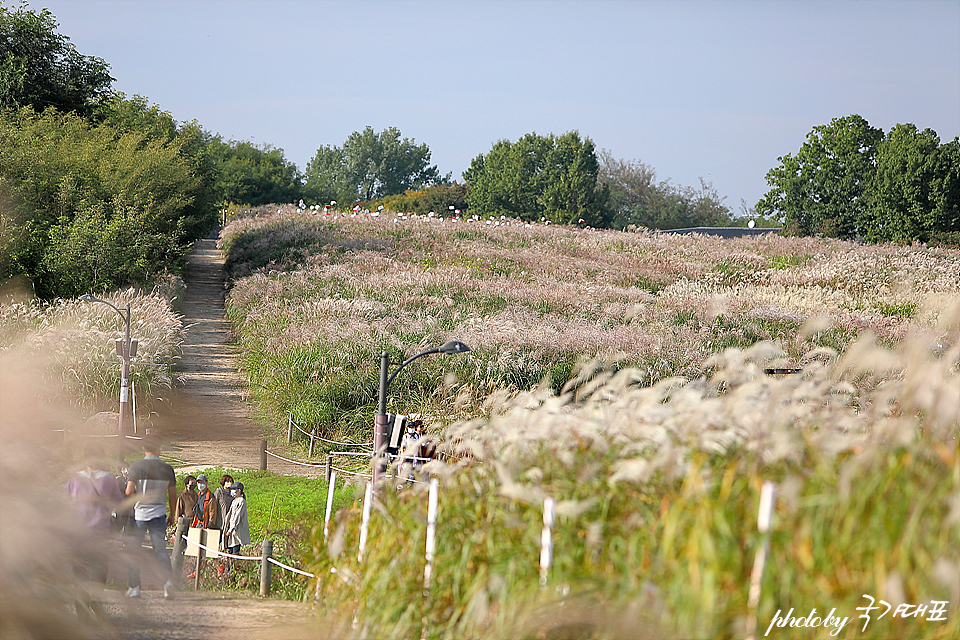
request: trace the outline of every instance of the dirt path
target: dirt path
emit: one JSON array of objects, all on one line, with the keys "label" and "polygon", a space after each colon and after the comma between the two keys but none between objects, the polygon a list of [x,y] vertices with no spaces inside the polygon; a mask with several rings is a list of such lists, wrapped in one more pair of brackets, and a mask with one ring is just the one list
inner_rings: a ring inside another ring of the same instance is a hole
[{"label": "dirt path", "polygon": [[307,640],[322,637],[322,626],[310,608],[297,602],[259,598],[242,594],[195,593],[185,592],[170,600],[165,600],[160,593],[147,591],[138,599],[128,599],[118,592],[109,593],[103,604],[107,619],[103,624],[104,637],[115,637],[119,640]]},{"label": "dirt path", "polygon": [[[153,422],[164,442],[164,453],[177,461],[174,466],[182,469],[220,465],[236,469],[259,469],[262,427],[251,418],[251,407],[245,397],[245,381],[237,371],[235,350],[230,342],[229,324],[225,318],[225,279],[222,258],[214,240],[205,238],[196,243],[184,275],[186,290],[181,306],[186,329],[182,357],[178,370],[180,382],[169,405]],[[145,591],[140,599],[126,599],[120,591],[108,591],[104,607],[114,632],[121,640],[220,640],[295,640],[316,637],[320,628],[308,606],[299,603],[274,599],[263,599],[247,595],[184,591],[171,600],[165,600],[160,591],[148,587],[145,574]],[[291,465],[269,457],[268,469],[280,474],[321,477],[323,469]]]},{"label": "dirt path", "polygon": [[[222,465],[229,468],[259,469],[262,427],[251,418],[251,405],[246,400],[246,382],[236,368],[237,354],[230,340],[230,326],[225,316],[225,286],[224,261],[214,239],[204,239],[196,242],[184,274],[186,289],[181,305],[186,329],[178,372],[179,382],[168,409],[158,417],[156,424],[164,439],[166,453],[178,462],[175,466],[189,468]],[[321,477],[324,469],[290,464],[269,456],[267,469],[286,475]]]}]

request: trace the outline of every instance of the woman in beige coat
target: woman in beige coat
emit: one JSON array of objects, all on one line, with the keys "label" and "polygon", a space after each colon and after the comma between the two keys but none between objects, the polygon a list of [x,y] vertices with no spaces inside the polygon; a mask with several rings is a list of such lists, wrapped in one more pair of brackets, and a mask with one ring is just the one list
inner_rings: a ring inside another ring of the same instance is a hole
[{"label": "woman in beige coat", "polygon": [[224,529],[226,536],[225,545],[228,553],[238,555],[241,545],[250,544],[250,532],[243,483],[235,482],[230,487],[232,500]]}]

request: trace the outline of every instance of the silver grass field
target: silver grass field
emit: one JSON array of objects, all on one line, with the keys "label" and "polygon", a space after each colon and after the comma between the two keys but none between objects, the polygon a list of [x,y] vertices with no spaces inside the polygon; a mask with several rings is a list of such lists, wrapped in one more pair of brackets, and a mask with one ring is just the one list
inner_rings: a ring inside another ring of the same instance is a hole
[{"label": "silver grass field", "polygon": [[[500,637],[718,638],[746,636],[751,615],[761,635],[778,611],[835,611],[851,620],[838,637],[953,638],[960,630],[960,451],[957,438],[960,427],[960,251],[944,248],[860,245],[823,239],[764,236],[738,240],[520,225],[506,221],[444,221],[424,216],[322,216],[288,209],[235,221],[224,230],[223,241],[235,279],[228,304],[255,395],[277,418],[291,411],[333,436],[369,439],[379,352],[386,348],[396,361],[449,339],[461,339],[473,349],[463,357],[425,359],[405,370],[391,390],[392,411],[425,415],[445,454],[415,477],[440,479],[433,580],[425,590],[426,484],[376,493],[363,560],[358,559],[362,504],[338,514],[328,540],[316,532],[314,558],[318,603],[339,621],[328,637]],[[749,579],[761,535],[757,530],[758,498],[765,480],[777,485],[769,554],[756,611],[748,603]],[[889,615],[862,628],[864,593],[897,605],[948,601],[944,620]],[[544,497],[555,499],[554,563],[542,585],[539,562]],[[811,638],[809,629],[774,626],[770,636]],[[798,375],[766,375],[764,368],[801,368]]]},{"label": "silver grass field", "polygon": [[[468,354],[423,358],[404,370],[390,390],[390,411],[422,415],[442,454],[411,478],[440,482],[431,583],[424,584],[428,484],[402,482],[406,467],[374,496],[363,558],[358,557],[363,504],[359,477],[355,505],[334,515],[327,538],[318,526],[305,565],[318,577],[310,590],[329,622],[317,635],[332,638],[745,638],[749,632],[780,638],[832,637],[829,628],[768,627],[778,614],[826,616],[832,610],[849,621],[834,637],[947,639],[960,636],[960,253],[948,247],[865,245],[814,238],[755,237],[737,240],[515,224],[508,220],[457,221],[411,216],[323,216],[286,207],[232,221],[221,235],[232,279],[227,308],[252,395],[280,441],[289,412],[325,436],[369,440],[382,349],[398,361],[452,338],[470,345]],[[98,637],[72,623],[63,606],[82,588],[62,568],[83,540],[57,524],[58,500],[47,499],[56,477],[36,479],[37,470],[60,463],[48,433],[114,401],[116,367],[87,361],[116,359],[107,349],[120,321],[113,312],[62,300],[46,307],[29,302],[0,305],[2,345],[2,613],[3,637]],[[182,334],[178,316],[164,299],[119,292],[111,301],[134,304],[143,357],[173,363]],[[755,608],[748,597],[756,553],[765,541],[756,524],[761,485],[776,483],[767,559]],[[552,565],[542,575],[540,560],[544,498],[556,501]],[[155,401],[171,381],[158,366],[155,379],[143,380],[144,402]],[[942,619],[904,615],[902,605],[931,605],[947,602]],[[887,616],[860,619],[867,595],[893,605]],[[765,368],[797,368],[798,375],[766,375]],[[43,546],[44,555],[19,553],[29,545]]]}]

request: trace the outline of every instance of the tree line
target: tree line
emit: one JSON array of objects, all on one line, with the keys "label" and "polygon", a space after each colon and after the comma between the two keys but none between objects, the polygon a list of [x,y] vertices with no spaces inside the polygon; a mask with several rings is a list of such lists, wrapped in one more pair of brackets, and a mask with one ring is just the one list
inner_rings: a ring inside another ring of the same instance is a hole
[{"label": "tree line", "polygon": [[756,212],[783,217],[789,233],[799,235],[817,235],[874,242],[909,242],[915,240],[960,245],[960,139],[941,144],[938,134],[929,128],[921,131],[913,124],[896,124],[888,133],[873,127],[861,116],[856,114],[831,120],[830,124],[815,126],[795,156],[788,154],[778,159],[781,164],[767,172],[766,179],[771,189],[756,205]]},{"label": "tree line", "polygon": [[[344,207],[377,202],[395,211],[444,213],[451,209],[475,215],[618,229],[742,225],[709,182],[689,188],[658,179],[653,168],[639,161],[618,159],[575,130],[561,135],[530,133],[515,141],[500,140],[473,159],[460,184],[431,164],[431,150],[392,127],[378,132],[369,127],[350,134],[342,146],[322,145],[303,172],[272,145],[224,139],[194,122],[179,122],[141,96],[128,97],[114,90],[106,61],[78,53],[48,10],[0,7],[0,283],[21,276],[44,298],[146,283],[181,264],[191,242],[216,226],[218,209],[230,203],[251,206],[295,201]],[[742,211],[770,224],[783,223],[789,232],[881,241],[959,241],[960,148],[956,140],[942,145],[934,132],[898,124],[887,136],[856,115],[815,127],[796,156],[786,155],[766,176],[772,189],[752,209],[742,204]]]}]

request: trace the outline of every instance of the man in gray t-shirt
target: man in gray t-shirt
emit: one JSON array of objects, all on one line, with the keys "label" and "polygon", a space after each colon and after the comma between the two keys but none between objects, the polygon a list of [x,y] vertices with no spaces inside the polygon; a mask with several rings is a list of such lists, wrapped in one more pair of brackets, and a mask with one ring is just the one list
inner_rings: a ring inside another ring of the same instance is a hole
[{"label": "man in gray t-shirt", "polygon": [[[130,527],[130,547],[136,549],[142,543],[144,531],[149,533],[153,552],[159,563],[163,576],[166,580],[164,587],[164,598],[172,597],[174,588],[170,558],[166,548],[166,527],[173,524],[176,499],[176,479],[173,467],[159,459],[160,444],[144,438],[142,447],[145,457],[131,466],[128,473],[125,494],[129,496],[136,495],[138,499],[134,507],[134,526]],[[139,565],[132,563],[128,575],[128,597],[139,597],[141,584]]]}]

